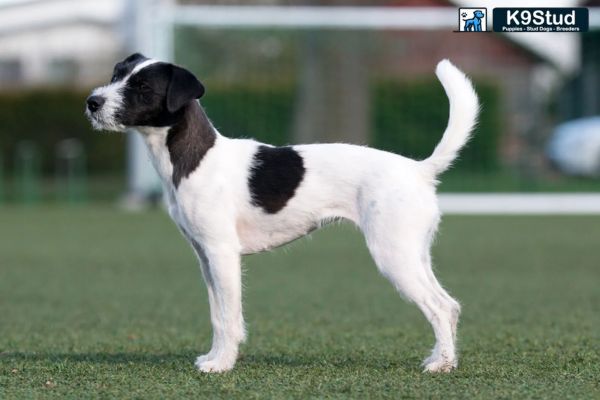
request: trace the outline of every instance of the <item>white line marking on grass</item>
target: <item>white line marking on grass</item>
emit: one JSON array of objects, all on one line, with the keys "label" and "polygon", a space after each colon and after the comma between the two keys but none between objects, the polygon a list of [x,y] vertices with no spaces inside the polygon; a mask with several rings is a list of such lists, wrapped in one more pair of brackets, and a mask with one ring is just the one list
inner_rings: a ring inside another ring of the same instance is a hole
[{"label": "white line marking on grass", "polygon": [[490,193],[470,193],[466,194],[450,193],[443,193],[439,195],[440,208],[444,214],[501,214],[600,214],[600,193]]}]

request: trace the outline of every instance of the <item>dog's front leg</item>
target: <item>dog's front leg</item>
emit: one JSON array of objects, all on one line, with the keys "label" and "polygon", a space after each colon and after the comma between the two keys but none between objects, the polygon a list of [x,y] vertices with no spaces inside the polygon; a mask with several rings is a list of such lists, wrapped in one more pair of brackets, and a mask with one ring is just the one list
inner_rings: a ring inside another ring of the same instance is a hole
[{"label": "dog's front leg", "polygon": [[204,279],[206,283],[211,312],[211,319],[213,330],[213,341],[211,350],[206,354],[198,357],[195,364],[201,372],[222,372],[232,369],[237,359],[239,344],[245,340],[245,330],[242,311],[241,266],[239,253],[225,246],[201,247],[196,241],[192,240],[192,244],[197,253],[200,260]]}]

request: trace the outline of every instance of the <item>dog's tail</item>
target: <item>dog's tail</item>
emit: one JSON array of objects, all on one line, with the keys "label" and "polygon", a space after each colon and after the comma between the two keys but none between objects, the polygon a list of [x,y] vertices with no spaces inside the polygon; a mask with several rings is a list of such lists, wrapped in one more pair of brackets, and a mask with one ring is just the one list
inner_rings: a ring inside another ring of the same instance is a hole
[{"label": "dog's tail", "polygon": [[436,69],[436,74],[443,86],[450,103],[449,118],[447,126],[442,138],[429,158],[422,161],[423,165],[427,168],[433,178],[440,174],[449,168],[458,155],[459,150],[466,144],[476,123],[479,110],[479,102],[471,82],[466,76],[449,61],[445,59],[439,62]]}]

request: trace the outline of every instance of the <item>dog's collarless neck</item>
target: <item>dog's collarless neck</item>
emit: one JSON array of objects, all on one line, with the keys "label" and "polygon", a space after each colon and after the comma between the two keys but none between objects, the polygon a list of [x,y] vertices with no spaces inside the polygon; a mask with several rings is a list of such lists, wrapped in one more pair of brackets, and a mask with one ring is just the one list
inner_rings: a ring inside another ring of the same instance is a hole
[{"label": "dog's collarless neck", "polygon": [[181,117],[174,125],[169,128],[166,140],[166,146],[172,166],[172,171],[171,178],[173,185],[177,188],[183,178],[188,177],[198,166],[208,151],[214,146],[217,135],[211,123],[199,103],[195,101],[186,106]]}]

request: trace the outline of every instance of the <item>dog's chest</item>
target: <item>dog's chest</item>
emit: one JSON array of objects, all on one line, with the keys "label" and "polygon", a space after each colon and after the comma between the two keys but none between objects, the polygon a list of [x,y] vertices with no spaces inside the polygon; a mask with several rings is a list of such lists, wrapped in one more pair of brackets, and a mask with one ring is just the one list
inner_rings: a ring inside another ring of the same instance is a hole
[{"label": "dog's chest", "polygon": [[174,222],[183,232],[186,236],[190,236],[190,230],[187,223],[180,205],[177,200],[174,190],[166,185],[164,185],[166,193],[166,200],[167,208],[169,215]]},{"label": "dog's chest", "polygon": [[187,239],[190,243],[193,241],[201,245],[202,245],[204,235],[206,227],[202,218],[198,218],[195,220],[190,220],[190,214],[189,210],[186,210],[184,205],[182,205],[181,199],[177,196],[177,192],[171,187],[165,185],[166,197],[166,202],[169,215],[180,231]]}]

